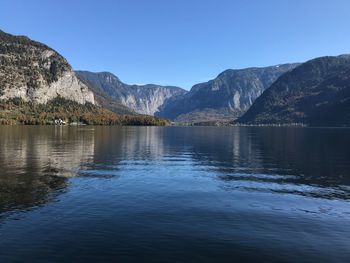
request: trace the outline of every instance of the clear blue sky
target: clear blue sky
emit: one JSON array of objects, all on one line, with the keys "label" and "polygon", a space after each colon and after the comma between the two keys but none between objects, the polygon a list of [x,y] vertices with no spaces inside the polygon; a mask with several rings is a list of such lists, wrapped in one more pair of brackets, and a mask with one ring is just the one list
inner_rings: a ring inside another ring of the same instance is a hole
[{"label": "clear blue sky", "polygon": [[41,0],[0,0],[0,28],[9,33],[26,35],[35,40],[41,41],[50,46],[65,56],[75,69],[95,71],[110,71],[128,83],[154,83],[176,85],[189,89],[193,84],[208,80],[227,68],[240,68],[252,66],[263,66],[289,62],[301,62],[318,56],[350,53],[350,0],[109,0],[61,0],[57,1]]}]

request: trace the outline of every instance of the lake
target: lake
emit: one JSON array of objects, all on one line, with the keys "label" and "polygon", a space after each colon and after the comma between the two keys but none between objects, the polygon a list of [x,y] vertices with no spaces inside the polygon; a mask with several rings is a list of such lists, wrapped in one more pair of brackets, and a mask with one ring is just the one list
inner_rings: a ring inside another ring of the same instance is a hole
[{"label": "lake", "polygon": [[245,261],[264,262],[350,262],[350,129],[226,127],[108,127],[0,126],[0,262],[239,262]]}]

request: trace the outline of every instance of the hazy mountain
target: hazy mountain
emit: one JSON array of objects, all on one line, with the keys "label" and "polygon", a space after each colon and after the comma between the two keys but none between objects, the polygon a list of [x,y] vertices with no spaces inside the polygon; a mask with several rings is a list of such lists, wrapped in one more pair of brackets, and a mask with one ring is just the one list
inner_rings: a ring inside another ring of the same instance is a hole
[{"label": "hazy mountain", "polygon": [[113,110],[113,104],[121,104],[141,114],[154,115],[167,99],[185,94],[187,92],[179,87],[152,85],[154,84],[144,85],[129,85],[122,82],[114,75],[112,73],[106,72],[95,73],[87,71],[76,71],[77,76],[93,90],[95,94],[98,94],[98,98],[99,103],[112,110]]},{"label": "hazy mountain", "polygon": [[27,37],[23,36],[13,36],[0,30],[0,100],[7,100],[13,98],[20,98],[27,102],[45,103],[59,96],[83,104],[87,102],[94,104],[94,95],[85,84],[78,80],[71,67],[65,59],[54,50],[43,44],[31,40]]},{"label": "hazy mountain", "polygon": [[323,57],[314,59],[307,62],[280,77],[276,82],[259,97],[245,115],[238,122],[254,124],[287,123],[303,123],[318,126],[350,126],[350,55],[343,55],[336,57]]},{"label": "hazy mountain", "polygon": [[223,72],[214,79],[204,83],[194,85],[190,91],[182,96],[169,99],[160,109],[155,115],[184,122],[193,122],[213,120],[232,120],[243,114],[262,93],[268,87],[280,76],[296,67],[299,64],[284,64],[269,67],[259,68],[250,68],[235,70],[230,69]]}]

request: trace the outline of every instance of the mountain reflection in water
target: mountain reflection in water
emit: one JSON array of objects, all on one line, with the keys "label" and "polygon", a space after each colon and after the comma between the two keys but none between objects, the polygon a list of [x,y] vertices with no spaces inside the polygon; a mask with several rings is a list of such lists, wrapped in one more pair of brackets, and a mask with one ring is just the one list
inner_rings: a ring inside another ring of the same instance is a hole
[{"label": "mountain reflection in water", "polygon": [[[230,261],[231,256],[242,260],[281,261],[305,260],[310,261],[335,259],[340,262],[349,257],[350,225],[348,218],[350,214],[350,129],[264,128],[238,127],[227,128],[205,127],[77,127],[0,126],[0,230],[2,237],[0,244],[0,261],[15,261],[24,256],[33,261],[47,260],[51,262],[89,260],[156,261],[167,262]],[[70,249],[59,250],[66,241],[72,242]]]}]

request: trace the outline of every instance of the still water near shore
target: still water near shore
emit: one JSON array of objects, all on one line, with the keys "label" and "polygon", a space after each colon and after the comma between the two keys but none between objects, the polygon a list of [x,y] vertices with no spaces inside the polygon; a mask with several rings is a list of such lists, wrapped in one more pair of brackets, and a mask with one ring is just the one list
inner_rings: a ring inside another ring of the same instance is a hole
[{"label": "still water near shore", "polygon": [[95,262],[108,261],[133,262],[224,262],[247,261],[272,262],[347,262],[350,258],[350,129],[226,127],[56,127],[0,126],[0,262]]}]

